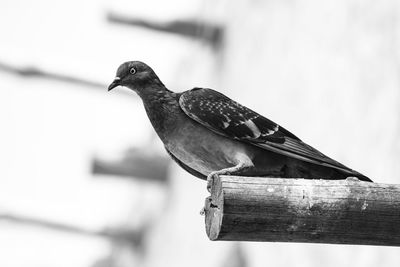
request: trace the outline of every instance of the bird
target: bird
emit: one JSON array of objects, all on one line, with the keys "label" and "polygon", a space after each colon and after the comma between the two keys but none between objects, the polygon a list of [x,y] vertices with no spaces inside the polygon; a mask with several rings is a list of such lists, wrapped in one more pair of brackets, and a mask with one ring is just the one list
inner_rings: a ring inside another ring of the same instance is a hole
[{"label": "bird", "polygon": [[320,152],[281,126],[213,89],[197,87],[186,91],[177,93],[167,89],[151,67],[140,61],[129,61],[120,65],[116,72],[116,76],[108,88],[108,92],[118,86],[126,87],[137,93],[142,100],[145,110],[150,121],[157,134],[163,143],[167,152],[176,163],[190,174],[201,179],[207,180],[207,188],[210,192],[212,180],[220,175],[254,176],[261,177],[319,179],[335,180],[353,178],[363,181],[373,182],[370,178],[344,165]]}]

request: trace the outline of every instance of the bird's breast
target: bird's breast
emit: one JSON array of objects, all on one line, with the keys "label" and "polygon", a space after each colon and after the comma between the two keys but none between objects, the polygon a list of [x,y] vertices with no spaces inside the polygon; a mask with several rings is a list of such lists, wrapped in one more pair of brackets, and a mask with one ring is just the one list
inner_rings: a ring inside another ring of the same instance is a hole
[{"label": "bird's breast", "polygon": [[252,156],[250,152],[246,149],[246,145],[242,143],[217,134],[194,121],[186,118],[182,120],[166,140],[164,143],[167,149],[177,158],[188,166],[207,176],[210,172],[234,166],[240,162],[238,161],[251,161]]}]

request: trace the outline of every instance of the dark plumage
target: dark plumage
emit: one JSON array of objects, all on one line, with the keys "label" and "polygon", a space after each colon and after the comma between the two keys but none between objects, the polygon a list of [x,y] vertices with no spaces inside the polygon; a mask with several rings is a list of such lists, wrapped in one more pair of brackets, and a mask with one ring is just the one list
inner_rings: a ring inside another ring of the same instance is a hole
[{"label": "dark plumage", "polygon": [[326,156],[317,150],[303,142],[296,136],[277,124],[222,94],[211,89],[203,88],[196,88],[180,93],[175,93],[167,89],[150,67],[139,61],[125,62],[118,68],[116,78],[109,87],[109,91],[119,85],[128,87],[137,93],[142,98],[148,117],[170,156],[184,169],[195,176],[209,181],[214,175],[225,174],[232,174],[246,176],[264,176],[315,179],[343,179],[353,176],[365,181],[371,181],[369,178]]}]

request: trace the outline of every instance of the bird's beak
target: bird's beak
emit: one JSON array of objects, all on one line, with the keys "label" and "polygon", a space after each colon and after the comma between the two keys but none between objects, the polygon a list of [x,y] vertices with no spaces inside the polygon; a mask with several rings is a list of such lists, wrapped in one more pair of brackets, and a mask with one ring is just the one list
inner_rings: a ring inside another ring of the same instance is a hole
[{"label": "bird's beak", "polygon": [[109,85],[108,90],[109,91],[110,91],[121,84],[120,83],[121,78],[119,77],[115,77],[114,81]]}]

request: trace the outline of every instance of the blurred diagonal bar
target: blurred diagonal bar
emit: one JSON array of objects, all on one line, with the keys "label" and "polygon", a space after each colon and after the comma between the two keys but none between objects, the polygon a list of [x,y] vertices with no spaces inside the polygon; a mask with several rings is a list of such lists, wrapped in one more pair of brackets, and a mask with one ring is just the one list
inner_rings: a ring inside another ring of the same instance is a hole
[{"label": "blurred diagonal bar", "polygon": [[164,183],[167,182],[168,174],[168,168],[171,161],[167,157],[152,153],[148,153],[148,149],[144,148],[130,148],[125,154],[122,159],[113,161],[101,159],[96,157],[93,159],[92,166],[92,173],[95,174],[114,175],[124,177],[128,177],[136,179],[141,179],[155,181]]},{"label": "blurred diagonal bar", "polygon": [[205,214],[206,230],[208,237],[212,240],[247,241],[291,242],[370,245],[400,246],[400,185],[379,184],[351,179],[343,180],[312,180],[250,177],[222,176],[213,181],[210,197],[206,199]]},{"label": "blurred diagonal bar", "polygon": [[6,63],[0,62],[0,71],[8,72],[11,73],[26,77],[36,77],[50,79],[65,82],[72,83],[85,86],[100,88],[104,89],[107,88],[107,84],[101,83],[80,78],[75,77],[68,75],[53,73],[42,70],[39,68],[31,66],[23,67],[17,67]]},{"label": "blurred diagonal bar", "polygon": [[68,232],[75,234],[94,236],[98,236],[106,238],[118,242],[124,241],[136,247],[141,245],[145,232],[142,228],[136,231],[121,229],[107,229],[99,231],[94,231],[87,229],[82,228],[78,226],[64,224],[57,222],[46,221],[42,219],[33,218],[20,215],[6,214],[0,214],[0,221],[9,221],[9,222],[26,224],[32,226],[42,227],[48,229],[61,231]]},{"label": "blurred diagonal bar", "polygon": [[223,38],[223,30],[222,26],[202,21],[186,20],[177,20],[169,22],[164,22],[164,23],[147,20],[139,18],[133,18],[120,15],[109,12],[107,16],[108,21],[110,22],[129,25],[140,27],[163,32],[177,34],[182,36],[187,37],[198,39],[206,42],[214,47],[220,46]]}]

